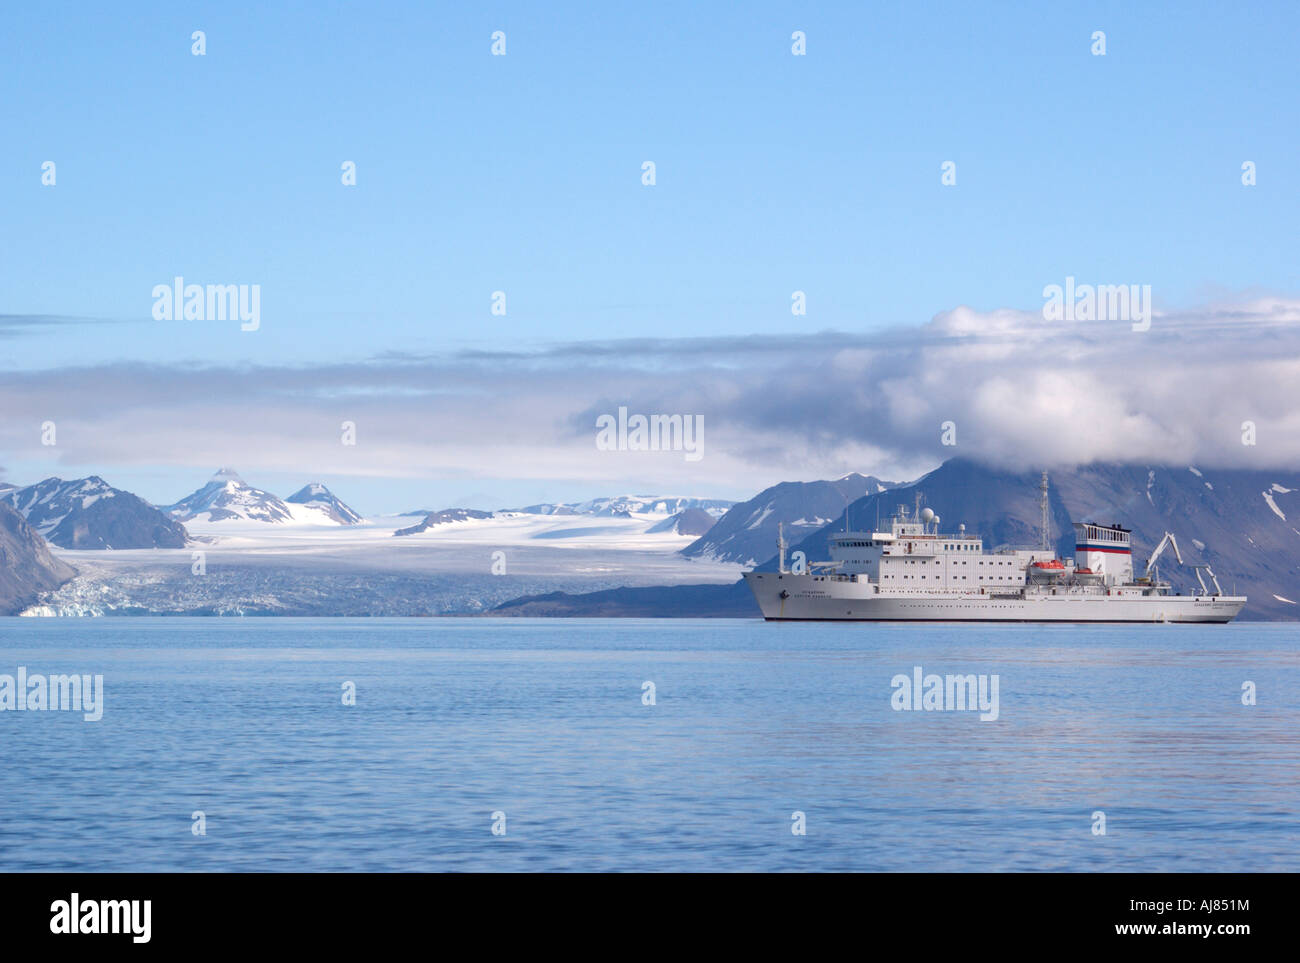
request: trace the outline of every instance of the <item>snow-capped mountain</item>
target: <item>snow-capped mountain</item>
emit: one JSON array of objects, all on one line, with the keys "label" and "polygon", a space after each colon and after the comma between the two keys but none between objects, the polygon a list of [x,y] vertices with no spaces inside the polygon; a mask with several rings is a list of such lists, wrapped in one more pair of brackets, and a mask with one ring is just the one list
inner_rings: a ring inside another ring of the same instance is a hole
[{"label": "snow-capped mountain", "polygon": [[787,541],[791,543],[817,530],[842,514],[851,502],[866,495],[884,492],[896,484],[857,473],[852,473],[836,480],[780,483],[763,491],[748,501],[735,505],[701,538],[682,550],[682,555],[748,564],[752,564],[771,555],[777,539],[778,524],[784,522]]},{"label": "snow-capped mountain", "polygon": [[619,496],[598,498],[576,503],[543,503],[515,510],[527,514],[556,515],[593,515],[601,517],[625,517],[631,514],[675,515],[688,509],[699,509],[719,518],[736,503],[728,500],[677,496],[623,495]]},{"label": "snow-capped mountain", "polygon": [[363,521],[361,516],[319,482],[310,483],[285,499],[249,485],[233,469],[221,468],[203,487],[165,509],[176,519],[206,523],[233,521],[246,521],[276,524],[321,525],[357,525]]},{"label": "snow-capped mountain", "polygon": [[100,498],[113,498],[119,492],[97,475],[85,478],[66,481],[57,477],[47,478],[33,485],[0,493],[0,497],[20,511],[31,525],[44,537],[51,531],[73,510],[87,508]]},{"label": "snow-capped mountain", "polygon": [[302,505],[319,512],[327,519],[343,525],[353,525],[362,522],[362,517],[335,495],[324,485],[314,481],[288,497],[286,501],[291,504]]},{"label": "snow-capped mountain", "polygon": [[67,481],[54,477],[23,488],[13,488],[0,492],[0,498],[18,510],[39,534],[52,544],[66,549],[115,549],[182,548],[190,539],[184,526],[133,494],[113,487],[96,475],[86,478]]},{"label": "snow-capped mountain", "polygon": [[294,520],[294,513],[286,503],[275,495],[250,486],[232,469],[222,468],[200,489],[165,509],[175,518],[184,521],[194,520],[212,522],[231,520],[242,520],[275,523],[286,523]]},{"label": "snow-capped mountain", "polygon": [[702,509],[696,508],[688,508],[669,517],[649,528],[648,533],[672,532],[683,536],[698,537],[704,535],[713,528],[718,521],[717,517]]},{"label": "snow-capped mountain", "polygon": [[468,509],[448,509],[440,511],[428,513],[424,519],[417,525],[397,530],[392,535],[397,536],[403,536],[419,534],[439,525],[472,520],[483,520],[495,517],[495,513]]}]

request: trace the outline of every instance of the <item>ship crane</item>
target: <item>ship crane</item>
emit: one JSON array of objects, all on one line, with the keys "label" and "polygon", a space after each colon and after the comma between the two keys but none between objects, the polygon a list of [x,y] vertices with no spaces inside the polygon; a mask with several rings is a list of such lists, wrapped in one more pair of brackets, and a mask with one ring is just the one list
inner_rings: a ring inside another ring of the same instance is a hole
[{"label": "ship crane", "polygon": [[1195,572],[1202,591],[1203,595],[1211,594],[1201,574],[1201,570],[1204,570],[1211,580],[1214,586],[1214,595],[1217,596],[1223,594],[1220,584],[1217,579],[1217,577],[1208,564],[1192,566]]},{"label": "ship crane", "polygon": [[[1192,566],[1201,589],[1201,594],[1218,596],[1223,594],[1220,584],[1210,565],[1206,564]],[[1145,575],[1149,579],[1157,561],[1166,546],[1172,547],[1176,558],[1180,565],[1184,564],[1175,538],[1172,533],[1166,532],[1164,536],[1152,554],[1147,564]],[[1206,583],[1202,570],[1207,574],[1215,589],[1212,594]]]},{"label": "ship crane", "polygon": [[1155,564],[1167,546],[1172,548],[1179,565],[1184,564],[1174,535],[1166,531],[1164,535],[1147,562],[1144,577],[1149,579],[1154,569],[1158,573],[1158,569],[1155,569]]}]

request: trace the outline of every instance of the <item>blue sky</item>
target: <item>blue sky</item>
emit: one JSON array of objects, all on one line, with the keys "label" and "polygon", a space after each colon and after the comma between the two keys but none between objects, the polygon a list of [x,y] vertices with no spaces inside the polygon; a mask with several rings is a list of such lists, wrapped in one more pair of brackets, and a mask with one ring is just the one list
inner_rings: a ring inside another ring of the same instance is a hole
[{"label": "blue sky", "polygon": [[[1,38],[0,313],[0,376],[138,361],[169,367],[335,365],[373,358],[617,339],[769,336],[831,329],[860,335],[920,325],[953,307],[1037,309],[1043,286],[1067,277],[1152,285],[1157,305],[1173,311],[1227,296],[1296,295],[1300,136],[1294,46],[1300,7],[1276,2],[1241,11],[1213,4],[430,4],[134,4],[127,10],[76,4],[10,8]],[[261,284],[263,328],[151,319],[151,289],[180,273],[190,282]],[[192,466],[142,465],[139,454],[94,466],[64,451],[60,473],[87,467],[120,484],[187,490],[202,481]],[[0,457],[11,477],[45,474],[41,453],[10,446]],[[577,471],[553,485],[579,498],[605,485]],[[381,480],[357,480],[369,508],[391,507]],[[489,499],[548,487],[484,482]],[[484,488],[468,481],[434,489],[450,499]],[[793,290],[807,292],[808,317],[790,315]],[[710,483],[740,495],[754,485],[739,477]],[[358,186],[340,185],[342,161],[356,161]],[[191,31],[206,31],[207,56],[191,56]],[[490,56],[492,31],[506,31],[507,56]],[[494,290],[507,292],[507,316],[488,313]],[[793,30],[807,32],[807,56],[790,55]],[[1257,163],[1258,185],[1241,186],[1242,161]],[[1092,31],[1106,31],[1107,56],[1091,56]],[[57,163],[57,186],[40,185],[43,161]],[[957,163],[957,185],[941,186],[940,164]],[[657,185],[641,185],[642,161],[657,164]],[[21,322],[26,317],[89,319],[73,323]],[[237,466],[254,477],[258,451]]]}]

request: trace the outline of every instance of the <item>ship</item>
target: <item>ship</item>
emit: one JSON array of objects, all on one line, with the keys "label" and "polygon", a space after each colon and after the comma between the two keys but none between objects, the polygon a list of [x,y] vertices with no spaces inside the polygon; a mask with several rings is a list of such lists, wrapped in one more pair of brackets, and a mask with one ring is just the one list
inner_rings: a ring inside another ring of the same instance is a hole
[{"label": "ship", "polygon": [[959,525],[957,533],[942,533],[940,517],[917,496],[913,509],[901,504],[886,531],[844,531],[829,536],[829,561],[809,562],[799,552],[787,568],[783,525],[778,528],[778,571],[749,571],[743,574],[766,620],[1153,623],[1227,623],[1239,614],[1247,597],[1224,594],[1210,565],[1193,565],[1200,592],[1183,595],[1159,577],[1158,560],[1170,547],[1180,565],[1184,563],[1174,534],[1166,532],[1148,559],[1142,575],[1134,577],[1132,531],[1117,523],[1073,522],[1075,549],[1073,559],[1059,559],[1051,546],[1047,475],[1044,471],[1040,487],[1042,519],[1039,548],[986,551],[983,539]]}]

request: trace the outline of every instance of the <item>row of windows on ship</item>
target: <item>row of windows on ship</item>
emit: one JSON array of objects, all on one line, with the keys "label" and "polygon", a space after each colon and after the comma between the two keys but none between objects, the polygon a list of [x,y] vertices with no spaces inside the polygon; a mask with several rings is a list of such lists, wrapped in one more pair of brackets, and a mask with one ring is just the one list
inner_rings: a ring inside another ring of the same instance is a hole
[{"label": "row of windows on ship", "polygon": [[1127,542],[1130,533],[1111,529],[1098,528],[1088,525],[1086,539],[1091,541]]},{"label": "row of windows on ship", "polygon": [[[945,551],[977,551],[981,547],[977,541],[970,543],[955,543],[932,546]],[[876,543],[872,541],[854,541],[850,542],[840,541],[836,543],[841,547],[875,547]],[[897,544],[893,542],[881,543],[882,547]],[[910,551],[914,543],[909,542],[905,544]]]},{"label": "row of windows on ship", "polygon": [[[919,559],[915,558],[905,559],[889,559],[889,565],[909,564],[923,565],[929,563],[936,565],[943,564],[941,560],[935,559],[931,561],[923,558]],[[1009,560],[979,560],[975,564],[983,567],[986,563],[990,566],[1017,566],[1017,562]],[[968,561],[963,559],[959,562],[955,560],[950,564],[955,565],[968,565]]]},{"label": "row of windows on ship", "polygon": [[[1009,578],[1016,581],[1023,577],[1018,573],[1007,572],[999,574],[995,573],[989,573],[987,577],[991,579],[1000,579],[1004,580]],[[887,579],[909,579],[916,578],[924,581],[928,576],[923,575],[916,576],[910,575],[900,575],[886,574],[880,577]],[[952,575],[950,579],[957,580],[967,580],[967,575]],[[935,580],[941,580],[944,576],[938,575],[931,577]],[[985,578],[982,574],[979,578]]]},{"label": "row of windows on ship", "polygon": [[[1023,577],[1019,568],[1011,571],[996,573],[991,572],[986,575],[994,578],[1009,577],[1017,579]],[[900,559],[898,560],[891,560],[891,564],[901,563],[926,565],[926,559]],[[882,577],[888,579],[900,578],[905,579],[918,578],[923,580],[928,577],[924,575],[897,575],[887,574]],[[1014,562],[1006,560],[990,560],[986,563],[991,566],[1015,566]],[[951,578],[965,580],[968,576],[952,574]],[[932,577],[936,580],[943,579],[942,575],[937,574]],[[984,566],[986,561],[977,561],[977,565]],[[933,564],[938,565],[942,563],[938,560],[934,560]],[[959,564],[964,565],[968,564],[964,559]],[[986,576],[984,572],[977,577],[982,578]],[[956,560],[952,564],[957,565]]]}]

